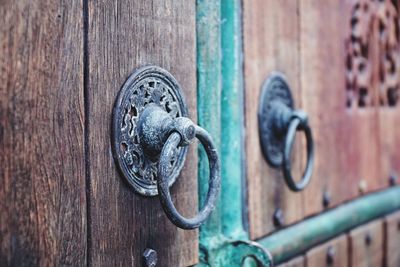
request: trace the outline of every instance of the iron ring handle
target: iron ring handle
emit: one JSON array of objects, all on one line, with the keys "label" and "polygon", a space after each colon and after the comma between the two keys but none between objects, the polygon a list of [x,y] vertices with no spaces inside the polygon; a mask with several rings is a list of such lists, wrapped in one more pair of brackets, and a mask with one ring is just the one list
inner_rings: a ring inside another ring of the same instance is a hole
[{"label": "iron ring handle", "polygon": [[[282,169],[284,176],[285,181],[290,189],[297,192],[302,190],[306,187],[310,180],[312,173],[314,162],[314,145],[311,130],[307,122],[307,120],[303,120],[301,116],[294,114],[291,118],[289,124],[285,140],[284,152],[283,154]],[[295,135],[297,130],[304,131],[306,139],[307,145],[307,163],[301,181],[297,183],[294,180],[291,173],[291,162],[290,157],[292,150],[293,144],[295,139]]]},{"label": "iron ring handle", "polygon": [[173,131],[169,136],[162,149],[160,156],[157,180],[157,185],[161,204],[168,218],[177,226],[184,229],[194,229],[199,227],[209,216],[215,206],[220,187],[220,165],[217,151],[211,137],[208,132],[195,124],[195,137],[201,142],[204,147],[208,157],[210,172],[209,187],[204,207],[200,211],[195,217],[190,218],[186,218],[180,214],[173,203],[170,193],[168,179],[170,164],[175,149],[181,144],[183,137],[177,131]]}]

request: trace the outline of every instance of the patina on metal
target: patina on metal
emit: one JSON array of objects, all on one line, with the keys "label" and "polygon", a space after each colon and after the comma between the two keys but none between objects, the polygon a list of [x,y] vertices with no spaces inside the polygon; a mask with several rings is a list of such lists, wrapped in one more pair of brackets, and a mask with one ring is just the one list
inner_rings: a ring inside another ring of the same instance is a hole
[{"label": "patina on metal", "polygon": [[[243,85],[241,79],[242,75],[241,48],[241,0],[224,0],[220,1],[196,1],[196,38],[197,42],[198,90],[198,119],[202,126],[213,135],[216,146],[221,150],[221,188],[220,199],[215,210],[209,218],[200,228],[200,263],[196,266],[242,266],[247,257],[253,259],[258,266],[272,266],[272,260],[270,254],[263,248],[256,243],[248,240],[248,234],[246,230],[245,197],[246,190],[244,186],[245,178],[242,167],[244,146],[242,137],[243,121]],[[199,202],[203,204],[207,190],[207,182],[209,178],[208,161],[206,153],[200,150],[199,157]],[[223,138],[223,142],[219,141]]]},{"label": "patina on metal", "polygon": [[[183,229],[191,229],[198,228],[209,216],[214,209],[217,199],[218,193],[220,189],[220,165],[217,150],[213,142],[211,137],[206,130],[194,124],[188,118],[176,118],[174,130],[163,145],[159,161],[158,178],[158,190],[161,203],[164,210],[171,221],[177,226]],[[209,163],[209,175],[208,190],[204,206],[194,218],[186,218],[179,213],[173,203],[170,193],[168,180],[172,162],[174,161],[176,149],[180,146],[189,144],[195,136],[202,144],[207,154]],[[156,117],[162,110],[160,111],[153,111],[151,116]]]},{"label": "patina on metal", "polygon": [[309,218],[270,235],[257,241],[260,244],[272,254],[274,263],[279,264],[288,260],[293,257],[302,253],[313,247],[350,230],[358,226],[366,223],[400,209],[400,186],[395,186],[388,189],[361,197],[313,217]]},{"label": "patina on metal", "polygon": [[[172,75],[162,68],[155,66],[146,66],[138,69],[131,74],[120,91],[113,110],[112,141],[112,146],[115,160],[119,168],[126,180],[138,193],[148,196],[153,196],[158,194],[156,179],[158,168],[158,161],[157,157],[161,149],[163,141],[167,138],[166,134],[160,135],[154,132],[154,138],[165,138],[159,140],[158,144],[143,142],[139,133],[140,128],[138,126],[139,119],[149,105],[154,104],[162,108],[170,117],[163,117],[159,122],[165,119],[168,125],[162,128],[163,131],[170,131],[172,117],[173,118],[188,116],[188,112],[180,85]],[[169,187],[174,183],[184,163],[185,156],[187,152],[187,147],[180,147],[176,149],[176,156],[168,179]]]},{"label": "patina on metal", "polygon": [[[308,123],[308,115],[303,111],[294,109],[294,103],[289,86],[284,76],[280,73],[274,71],[263,84],[262,89],[258,113],[259,135],[263,154],[268,163],[274,167],[281,167],[284,178],[289,188],[294,191],[299,191],[305,188],[309,182],[312,174],[314,159],[314,147],[311,129]],[[306,167],[300,182],[296,183],[291,174],[291,154],[293,145],[295,138],[296,131],[303,131],[305,135],[307,143],[307,162]]]},{"label": "patina on metal", "polygon": [[[217,150],[208,132],[196,125],[189,119],[185,117],[187,110],[180,87],[174,77],[165,70],[155,66],[148,66],[139,69],[131,75],[121,90],[114,108],[113,141],[114,155],[124,176],[137,192],[147,196],[159,195],[161,204],[169,219],[177,226],[184,229],[193,229],[199,227],[209,216],[215,207],[220,187],[220,165]],[[202,143],[208,156],[210,177],[209,178],[209,186],[204,207],[200,211],[195,217],[189,219],[182,216],[176,209],[172,201],[169,189],[178,175],[184,163],[188,145],[196,138]]]}]

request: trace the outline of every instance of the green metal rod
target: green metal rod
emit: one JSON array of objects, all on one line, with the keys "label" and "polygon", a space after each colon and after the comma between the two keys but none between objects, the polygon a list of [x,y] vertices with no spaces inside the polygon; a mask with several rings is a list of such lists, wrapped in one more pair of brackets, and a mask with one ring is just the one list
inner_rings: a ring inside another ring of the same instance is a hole
[{"label": "green metal rod", "polygon": [[[200,126],[204,128],[211,134],[219,152],[221,151],[220,146],[221,127],[220,123],[221,83],[221,67],[220,62],[221,58],[220,39],[220,1],[204,0],[196,0],[196,28],[197,62],[197,98],[198,122]],[[200,242],[207,248],[207,239],[221,235],[221,214],[220,201],[218,201],[216,207],[205,224],[200,227]],[[198,171],[199,181],[199,205],[201,206],[204,202],[207,194],[208,188],[209,173],[208,160],[204,150],[200,145],[199,156],[199,167]]]},{"label": "green metal rod", "polygon": [[296,255],[300,254],[312,247],[328,240],[357,226],[372,220],[383,216],[396,210],[400,209],[400,185],[392,188],[365,196],[357,199],[333,209],[277,232],[257,241],[272,254],[275,264],[281,263]]},{"label": "green metal rod", "polygon": [[221,135],[223,139],[221,143],[221,198],[222,230],[224,235],[232,239],[241,239],[249,237],[243,227],[242,213],[243,209],[243,189],[242,185],[243,177],[243,157],[244,153],[243,136],[244,123],[243,114],[244,109],[243,102],[243,97],[242,64],[240,59],[242,50],[241,41],[241,16],[240,12],[241,4],[241,0],[221,0],[221,46],[222,54],[221,65],[222,78],[221,111]]}]

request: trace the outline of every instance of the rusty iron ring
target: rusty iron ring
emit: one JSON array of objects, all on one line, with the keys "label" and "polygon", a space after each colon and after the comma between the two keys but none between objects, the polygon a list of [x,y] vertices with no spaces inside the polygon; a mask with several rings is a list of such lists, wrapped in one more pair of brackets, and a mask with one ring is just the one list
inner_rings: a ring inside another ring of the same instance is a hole
[{"label": "rusty iron ring", "polygon": [[[310,181],[312,173],[314,162],[314,144],[311,129],[308,124],[307,119],[304,115],[299,112],[295,111],[290,121],[286,135],[285,142],[282,165],[282,169],[284,178],[287,184],[290,189],[297,192],[303,190],[307,186]],[[295,139],[295,135],[297,130],[304,131],[306,139],[307,145],[307,163],[301,181],[297,183],[294,181],[291,171],[291,161],[290,157],[292,150],[293,144]]]},{"label": "rusty iron ring", "polygon": [[210,174],[209,187],[205,203],[197,215],[191,218],[186,218],[180,214],[173,203],[170,192],[168,183],[171,158],[173,157],[174,150],[180,145],[182,139],[181,134],[175,131],[171,133],[164,145],[160,155],[159,165],[157,178],[157,182],[159,197],[162,206],[169,219],[177,226],[184,229],[193,229],[197,228],[209,217],[210,213],[214,210],[220,188],[220,164],[217,151],[211,137],[208,132],[195,124],[195,136],[203,145],[207,154],[209,162]]}]

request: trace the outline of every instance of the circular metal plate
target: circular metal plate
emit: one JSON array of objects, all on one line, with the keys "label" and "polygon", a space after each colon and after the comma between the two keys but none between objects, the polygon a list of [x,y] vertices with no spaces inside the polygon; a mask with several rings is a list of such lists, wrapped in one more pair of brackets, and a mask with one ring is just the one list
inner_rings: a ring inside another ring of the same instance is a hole
[{"label": "circular metal plate", "polygon": [[[154,66],[146,66],[136,70],[127,80],[120,91],[113,110],[112,143],[114,157],[119,168],[123,175],[131,186],[140,194],[148,196],[158,195],[156,178],[158,167],[158,161],[152,161],[146,157],[142,148],[139,142],[139,137],[137,131],[137,123],[140,116],[148,104],[153,103],[157,104],[167,112],[174,118],[179,117],[187,117],[188,113],[181,88],[179,84],[171,74],[162,68]],[[178,147],[172,162],[169,184],[171,186],[175,181],[183,165],[187,151],[187,147]]]},{"label": "circular metal plate", "polygon": [[278,167],[282,165],[285,137],[285,135],[274,130],[274,113],[271,105],[274,101],[278,101],[293,109],[294,104],[288,84],[285,77],[280,73],[274,71],[266,80],[263,85],[258,110],[258,122],[260,141],[263,154],[268,163],[274,167]]}]

